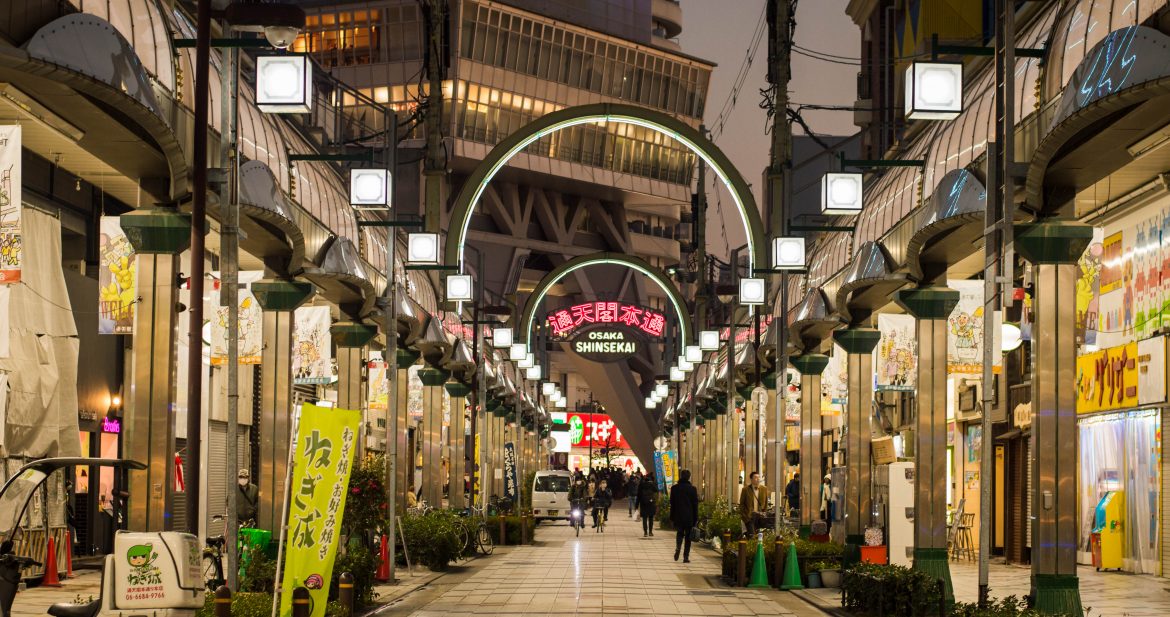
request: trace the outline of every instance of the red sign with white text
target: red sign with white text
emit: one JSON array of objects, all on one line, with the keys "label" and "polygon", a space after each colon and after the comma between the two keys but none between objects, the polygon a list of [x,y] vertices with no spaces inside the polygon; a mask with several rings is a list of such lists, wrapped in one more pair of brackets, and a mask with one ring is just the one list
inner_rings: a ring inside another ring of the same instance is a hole
[{"label": "red sign with white text", "polygon": [[580,327],[596,324],[609,324],[629,326],[651,336],[660,337],[664,334],[666,322],[664,315],[650,309],[616,302],[600,301],[580,304],[554,311],[549,314],[547,319],[555,336],[562,337],[568,335]]},{"label": "red sign with white text", "polygon": [[569,413],[568,418],[569,432],[573,447],[586,447],[601,448],[605,447],[629,450],[630,446],[610,416],[605,414]]}]

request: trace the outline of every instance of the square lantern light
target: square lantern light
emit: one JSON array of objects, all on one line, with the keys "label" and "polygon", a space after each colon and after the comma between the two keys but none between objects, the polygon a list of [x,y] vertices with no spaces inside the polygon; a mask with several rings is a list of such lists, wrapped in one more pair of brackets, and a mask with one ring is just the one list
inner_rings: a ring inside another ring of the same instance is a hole
[{"label": "square lantern light", "polygon": [[696,364],[702,362],[703,354],[702,349],[696,345],[691,345],[686,347],[685,354],[685,359],[689,362]]},{"label": "square lantern light", "polygon": [[822,179],[822,200],[821,212],[825,215],[856,215],[861,212],[863,204],[863,178],[861,173],[831,172],[825,174]]},{"label": "square lantern light", "polygon": [[523,361],[527,354],[527,347],[522,343],[512,343],[509,348],[509,360],[515,362]]},{"label": "square lantern light", "polygon": [[645,400],[644,405],[646,409],[654,409],[657,405],[656,401],[654,401],[652,397],[647,397]]},{"label": "square lantern light", "polygon": [[677,365],[684,373],[688,373],[692,371],[695,363],[687,359],[687,357],[685,354],[679,356],[678,360]]},{"label": "square lantern light", "polygon": [[655,388],[655,392],[660,399],[665,399],[669,394],[669,385],[665,383],[658,383]]},{"label": "square lantern light", "polygon": [[499,327],[493,329],[492,338],[492,346],[496,348],[510,348],[513,343],[513,330],[509,327]]},{"label": "square lantern light", "polygon": [[686,377],[686,373],[682,369],[678,367],[671,367],[669,376],[671,381],[676,383],[685,381]]},{"label": "square lantern light", "polygon": [[[357,210],[385,210],[391,206],[390,196],[391,179],[389,169],[367,168],[367,169],[350,169],[350,204]],[[437,254],[437,238],[434,246]]]},{"label": "square lantern light", "polygon": [[551,397],[556,389],[556,384],[552,382],[545,382],[541,384],[541,390],[542,394],[546,397]]},{"label": "square lantern light", "polygon": [[742,305],[752,306],[764,304],[766,295],[766,287],[764,279],[760,278],[742,278],[739,282],[739,303]]},{"label": "square lantern light", "polygon": [[453,302],[464,301],[471,301],[473,298],[473,287],[471,275],[459,274],[447,275],[446,282],[446,299]]},{"label": "square lantern light", "polygon": [[559,409],[564,409],[567,405],[567,398],[561,397],[555,402],[554,406]]},{"label": "square lantern light", "polygon": [[533,381],[539,381],[542,377],[542,367],[538,364],[534,364],[534,365],[526,369],[525,374],[526,379]]},{"label": "square lantern light", "polygon": [[412,232],[407,234],[407,250],[406,263],[412,265],[436,265],[440,263],[439,246],[439,237],[437,233],[417,232]]},{"label": "square lantern light", "polygon": [[963,68],[961,63],[943,62],[913,62],[907,69],[905,77],[905,117],[914,120],[952,120],[962,112],[963,78]]},{"label": "square lantern light", "polygon": [[256,103],[259,110],[266,113],[310,113],[312,105],[312,66],[305,55],[285,54],[281,55],[264,55],[256,57]]},{"label": "square lantern light", "polygon": [[699,341],[699,346],[702,351],[714,351],[719,349],[720,341],[720,336],[718,330],[705,330],[700,332]]},{"label": "square lantern light", "polygon": [[806,246],[804,237],[775,237],[772,244],[773,251],[772,264],[773,269],[788,270],[798,270],[806,268]]},{"label": "square lantern light", "polygon": [[529,369],[535,365],[535,361],[534,354],[530,353],[526,353],[525,357],[518,361],[517,362],[517,367],[521,369]]}]

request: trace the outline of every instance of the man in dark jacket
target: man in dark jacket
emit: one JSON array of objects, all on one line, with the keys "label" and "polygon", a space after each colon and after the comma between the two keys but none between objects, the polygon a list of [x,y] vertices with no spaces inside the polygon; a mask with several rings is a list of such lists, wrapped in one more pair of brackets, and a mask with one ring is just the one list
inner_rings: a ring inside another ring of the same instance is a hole
[{"label": "man in dark jacket", "polygon": [[639,506],[639,511],[643,527],[644,537],[653,536],[653,527],[656,516],[658,488],[656,479],[652,474],[648,474],[645,478],[640,481],[639,485],[637,498]]},{"label": "man in dark jacket", "polygon": [[674,557],[677,562],[681,548],[683,553],[684,563],[689,563],[689,553],[691,545],[691,530],[697,524],[699,517],[698,507],[699,500],[696,488],[689,482],[691,474],[689,470],[680,470],[679,475],[679,482],[672,487],[670,493],[670,506],[671,520],[677,531],[676,536],[676,549]]},{"label": "man in dark jacket", "polygon": [[638,503],[639,499],[639,490],[640,478],[636,473],[631,476],[627,482],[628,492],[629,509],[628,510],[630,518],[633,518],[635,507]]}]

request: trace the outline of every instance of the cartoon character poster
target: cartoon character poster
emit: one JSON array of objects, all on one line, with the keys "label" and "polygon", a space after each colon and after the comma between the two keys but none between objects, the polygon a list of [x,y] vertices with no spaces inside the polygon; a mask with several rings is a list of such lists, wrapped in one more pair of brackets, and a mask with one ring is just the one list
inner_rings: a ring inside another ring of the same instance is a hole
[{"label": "cartoon character poster", "polygon": [[293,364],[294,384],[328,384],[332,377],[332,365],[331,344],[329,330],[331,320],[329,306],[309,306],[296,309],[293,336]]},{"label": "cartoon character poster", "polygon": [[371,351],[367,365],[368,383],[368,391],[367,395],[368,407],[369,411],[384,411],[388,408],[389,388],[388,374],[389,370],[389,365],[384,359],[381,351]]},{"label": "cartoon character poster", "polygon": [[134,250],[120,225],[120,216],[106,216],[100,218],[100,229],[99,252],[100,266],[98,274],[99,297],[98,302],[98,334],[132,334],[134,328],[135,308],[137,301],[137,264]]},{"label": "cartoon character poster", "polygon": [[1102,272],[1103,242],[1103,234],[1101,228],[1095,228],[1092,242],[1078,261],[1078,277],[1076,285],[1076,339],[1079,344],[1095,345],[1097,340],[1100,285]]},{"label": "cartoon character poster", "polygon": [[21,215],[22,202],[21,130],[19,125],[0,126],[0,285],[21,282],[22,250]]},{"label": "cartoon character poster", "polygon": [[847,403],[848,389],[847,353],[840,346],[833,344],[832,351],[829,362],[822,376],[822,388],[829,403],[833,405],[843,405]]},{"label": "cartoon character poster", "polygon": [[[241,271],[238,275],[239,286],[238,297],[238,363],[248,365],[260,364],[263,345],[263,314],[258,302],[250,291],[250,285],[263,277],[263,271]],[[225,306],[219,300],[223,289],[217,289],[213,294],[215,313],[211,320],[211,364],[217,366],[226,363],[228,352],[228,340],[227,331],[229,307]]]},{"label": "cartoon character poster", "polygon": [[946,286],[959,292],[959,300],[948,319],[947,360],[949,374],[982,374],[983,360],[984,284],[983,280],[949,280]]},{"label": "cartoon character poster", "polygon": [[876,384],[878,389],[887,390],[913,390],[916,382],[917,354],[916,321],[913,316],[902,314],[878,314],[878,326],[881,336],[876,351],[877,379]]}]

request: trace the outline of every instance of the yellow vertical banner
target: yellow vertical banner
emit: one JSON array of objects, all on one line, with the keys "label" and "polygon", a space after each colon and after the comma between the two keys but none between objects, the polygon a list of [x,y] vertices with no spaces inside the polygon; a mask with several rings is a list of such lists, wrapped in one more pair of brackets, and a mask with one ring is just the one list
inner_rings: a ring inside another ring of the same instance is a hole
[{"label": "yellow vertical banner", "polygon": [[360,411],[326,408],[305,404],[301,408],[295,443],[294,467],[289,491],[290,495],[280,611],[282,617],[290,615],[293,590],[297,587],[307,587],[311,600],[311,617],[324,617],[343,515],[361,415]]}]

